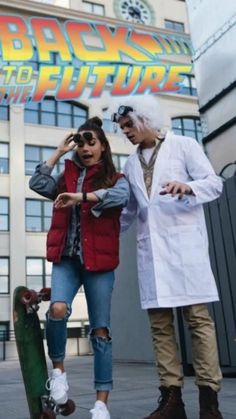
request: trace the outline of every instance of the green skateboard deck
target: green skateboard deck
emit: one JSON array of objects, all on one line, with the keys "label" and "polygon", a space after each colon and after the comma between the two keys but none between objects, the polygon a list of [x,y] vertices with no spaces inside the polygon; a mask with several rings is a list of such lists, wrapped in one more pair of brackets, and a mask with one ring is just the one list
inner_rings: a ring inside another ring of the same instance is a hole
[{"label": "green skateboard deck", "polygon": [[29,290],[25,287],[22,286],[15,289],[13,306],[14,316],[14,327],[17,347],[22,374],[30,413],[30,419],[39,419],[43,418],[42,413],[42,407],[41,396],[47,394],[45,387],[45,385],[48,375],[43,342],[39,319],[36,310],[32,309],[28,312],[29,307],[26,304],[22,303],[22,296]]},{"label": "green skateboard deck", "polygon": [[15,335],[18,354],[28,403],[30,414],[30,419],[55,419],[57,415],[67,416],[74,412],[75,408],[75,403],[70,399],[63,405],[58,405],[46,389],[45,385],[48,378],[48,374],[43,343],[42,332],[40,326],[40,322],[37,313],[40,301],[46,301],[50,300],[50,289],[44,288],[38,293],[23,286],[15,288],[13,300],[13,314]]}]

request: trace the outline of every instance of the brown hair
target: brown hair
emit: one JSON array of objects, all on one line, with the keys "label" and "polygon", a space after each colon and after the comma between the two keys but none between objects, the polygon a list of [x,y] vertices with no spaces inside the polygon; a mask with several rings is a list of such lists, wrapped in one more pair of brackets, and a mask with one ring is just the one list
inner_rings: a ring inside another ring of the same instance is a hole
[{"label": "brown hair", "polygon": [[95,188],[105,188],[112,187],[116,181],[116,176],[115,176],[117,172],[113,162],[111,152],[110,145],[103,129],[102,128],[102,120],[98,117],[94,117],[89,119],[83,124],[78,128],[78,132],[87,130],[95,132],[99,140],[104,147],[105,148],[102,152],[102,157],[103,165],[100,170],[96,177],[92,182],[92,186]]}]

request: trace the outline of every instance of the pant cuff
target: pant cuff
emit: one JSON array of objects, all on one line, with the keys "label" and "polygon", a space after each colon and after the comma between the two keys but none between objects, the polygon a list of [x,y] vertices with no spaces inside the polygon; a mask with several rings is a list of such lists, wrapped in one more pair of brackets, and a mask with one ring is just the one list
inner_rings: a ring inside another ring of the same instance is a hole
[{"label": "pant cuff", "polygon": [[109,391],[113,389],[113,384],[112,382],[106,383],[99,383],[95,382],[94,385],[95,390],[102,391]]}]

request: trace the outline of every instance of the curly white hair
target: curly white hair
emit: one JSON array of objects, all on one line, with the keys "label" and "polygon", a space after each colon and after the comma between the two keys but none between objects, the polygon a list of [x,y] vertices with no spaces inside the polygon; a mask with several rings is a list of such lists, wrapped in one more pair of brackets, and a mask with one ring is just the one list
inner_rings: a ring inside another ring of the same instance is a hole
[{"label": "curly white hair", "polygon": [[129,112],[129,116],[134,122],[138,129],[142,125],[146,128],[151,129],[155,131],[162,131],[163,125],[163,117],[159,102],[157,98],[153,96],[148,95],[144,95],[140,96],[135,95],[133,96],[124,97],[117,100],[113,100],[109,108],[109,112],[111,115],[118,111],[119,107],[123,105],[132,107],[133,111]]}]

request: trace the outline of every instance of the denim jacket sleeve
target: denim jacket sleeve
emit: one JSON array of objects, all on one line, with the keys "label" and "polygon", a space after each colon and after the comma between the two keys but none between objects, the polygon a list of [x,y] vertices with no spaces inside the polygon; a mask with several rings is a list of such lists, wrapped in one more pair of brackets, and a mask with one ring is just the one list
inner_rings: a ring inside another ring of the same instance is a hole
[{"label": "denim jacket sleeve", "polygon": [[126,206],[129,200],[130,192],[129,184],[125,177],[121,177],[117,181],[113,187],[105,189],[100,189],[93,192],[99,199],[100,203],[99,201],[91,210],[95,217],[99,217],[104,209],[108,208],[117,207],[122,208]]},{"label": "denim jacket sleeve", "polygon": [[51,175],[53,168],[53,167],[46,165],[45,161],[37,165],[35,169],[35,173],[33,175],[30,179],[29,184],[30,189],[31,189],[37,193],[49,199],[53,200],[56,198],[57,194],[57,186],[58,180],[60,175],[54,176]]}]

